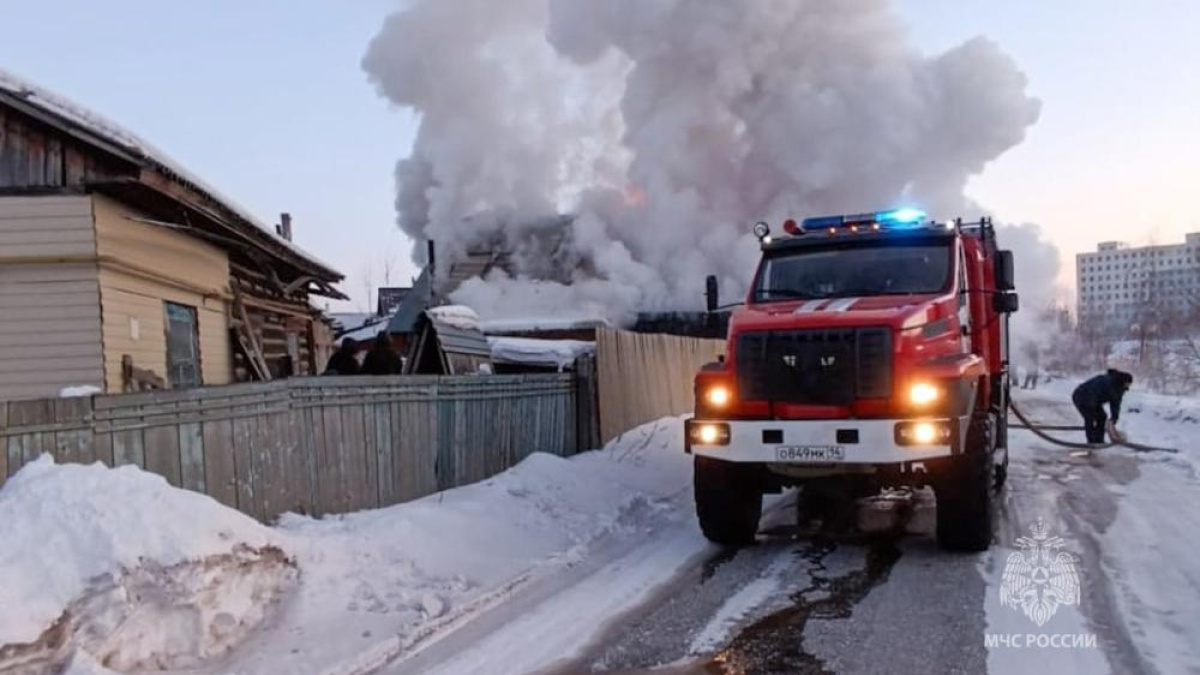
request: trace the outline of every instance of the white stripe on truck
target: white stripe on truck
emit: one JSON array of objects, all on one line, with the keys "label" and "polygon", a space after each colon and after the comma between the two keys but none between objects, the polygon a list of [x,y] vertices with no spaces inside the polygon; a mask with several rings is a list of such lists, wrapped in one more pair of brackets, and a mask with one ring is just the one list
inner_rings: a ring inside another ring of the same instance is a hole
[{"label": "white stripe on truck", "polygon": [[861,299],[853,296],[852,298],[841,298],[831,303],[825,308],[827,311],[838,312],[843,312],[847,311]]},{"label": "white stripe on truck", "polygon": [[809,300],[795,310],[795,313],[810,313],[818,311],[821,305],[828,301],[825,299],[816,299],[814,300]]}]

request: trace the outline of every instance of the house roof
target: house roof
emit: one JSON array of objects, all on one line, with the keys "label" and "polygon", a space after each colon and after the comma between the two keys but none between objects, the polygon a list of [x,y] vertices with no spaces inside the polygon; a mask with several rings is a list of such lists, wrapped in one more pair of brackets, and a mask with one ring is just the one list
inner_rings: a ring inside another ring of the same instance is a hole
[{"label": "house roof", "polygon": [[412,289],[401,300],[390,320],[388,326],[389,334],[403,334],[415,332],[419,320],[426,309],[432,302],[432,276],[428,265],[422,271],[418,278],[414,282]]},{"label": "house roof", "polygon": [[64,97],[0,69],[0,102],[59,129],[63,132],[104,152],[145,168],[151,168],[172,182],[183,186],[214,202],[258,241],[262,248],[309,272],[331,281],[341,280],[343,275],[323,261],[275,232],[273,227],[261,221],[249,211],[205,182],[155,146],[106,118]]}]

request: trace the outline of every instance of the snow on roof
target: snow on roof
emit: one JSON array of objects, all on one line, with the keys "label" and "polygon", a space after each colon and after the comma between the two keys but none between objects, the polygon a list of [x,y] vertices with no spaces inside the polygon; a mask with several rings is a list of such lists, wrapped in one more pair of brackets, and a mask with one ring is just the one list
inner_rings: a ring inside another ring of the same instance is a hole
[{"label": "snow on roof", "polygon": [[390,317],[359,327],[337,337],[339,341],[348,338],[352,339],[360,343],[369,342],[375,339],[378,334],[387,330],[388,328]]},{"label": "snow on roof", "polygon": [[480,323],[478,314],[471,308],[461,305],[447,305],[426,309],[427,315],[436,322],[448,325],[461,330],[474,331],[480,331]]},{"label": "snow on roof", "polygon": [[549,340],[507,337],[489,337],[488,342],[491,348],[493,359],[504,362],[543,366],[553,366],[561,370],[573,364],[580,356],[595,353],[596,346],[594,342],[572,340]]},{"label": "snow on roof", "polygon": [[327,315],[343,330],[353,330],[365,326],[374,319],[379,318],[373,313],[351,312],[332,312]]},{"label": "snow on roof", "polygon": [[611,327],[610,322],[604,319],[592,317],[532,317],[528,318],[508,318],[483,321],[481,327],[485,333],[496,334],[541,331],[559,331],[582,330]]},{"label": "snow on roof", "polygon": [[205,182],[155,146],[114,122],[60,95],[34,84],[0,68],[0,90],[5,91],[62,119],[109,143],[120,146],[127,151],[154,164],[217,201],[239,218],[254,226],[271,237],[275,242],[311,264],[340,275],[326,263],[277,233],[273,227],[260,221],[253,213]]}]

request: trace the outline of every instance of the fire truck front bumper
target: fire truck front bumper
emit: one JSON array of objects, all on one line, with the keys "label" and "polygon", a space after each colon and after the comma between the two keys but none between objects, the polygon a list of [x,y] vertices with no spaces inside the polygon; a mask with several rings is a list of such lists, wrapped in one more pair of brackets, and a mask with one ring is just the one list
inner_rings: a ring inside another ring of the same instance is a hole
[{"label": "fire truck front bumper", "polygon": [[693,454],[731,462],[817,466],[905,464],[962,454],[969,420],[968,416],[931,419],[811,420],[686,420],[685,450]]}]

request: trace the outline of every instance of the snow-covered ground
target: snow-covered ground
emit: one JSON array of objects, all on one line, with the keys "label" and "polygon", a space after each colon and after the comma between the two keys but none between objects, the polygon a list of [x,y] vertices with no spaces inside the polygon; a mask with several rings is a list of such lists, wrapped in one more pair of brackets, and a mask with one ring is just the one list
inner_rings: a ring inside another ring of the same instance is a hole
[{"label": "snow-covered ground", "polygon": [[[1179,451],[1145,453],[1114,447],[1075,461],[1081,465],[1077,471],[1068,460],[1066,471],[1051,470],[1038,475],[1042,481],[1066,481],[1069,489],[1056,506],[1081,511],[1074,517],[1073,531],[1082,541],[1074,552],[1086,564],[1079,574],[1102,574],[1105,593],[1083,594],[1080,609],[1085,625],[1094,630],[1096,622],[1114,622],[1109,635],[1116,633],[1139,653],[1129,662],[1146,670],[1168,673],[1200,672],[1200,648],[1195,639],[1200,621],[1200,605],[1182,599],[1200,597],[1200,565],[1195,556],[1195,537],[1200,528],[1200,399],[1149,393],[1135,388],[1125,396],[1119,426],[1132,441]],[[1069,401],[1076,380],[1061,380],[1020,395],[1022,401],[1043,411],[1041,420],[1080,423]],[[1089,614],[1088,602],[1110,604],[1108,617]],[[1031,442],[1035,462],[1066,451],[1037,452],[1044,442]],[[1082,432],[1055,434],[1070,440],[1081,440]],[[1123,672],[1125,664],[1109,661],[1110,672]],[[1088,474],[1113,477],[1093,485]],[[1039,666],[1045,667],[1047,654],[1040,654]],[[1027,439],[1022,431],[1013,438]]]},{"label": "snow-covered ground", "polygon": [[[997,545],[981,556],[954,556],[937,551],[928,533],[899,541],[895,560],[879,568],[880,545],[768,534],[760,547],[722,555],[699,535],[691,506],[691,465],[681,450],[681,423],[669,418],[630,432],[604,450],[566,459],[541,454],[490,480],[396,507],[319,520],[289,515],[271,529],[137,470],[31,464],[0,491],[0,643],[0,669],[15,652],[11,645],[36,643],[65,611],[80,611],[87,627],[37,653],[65,661],[79,647],[71,672],[81,675],[152,667],[197,674],[315,673],[532,673],[668,665],[672,672],[702,672],[718,663],[753,663],[762,626],[792,625],[766,615],[794,616],[793,597],[820,604],[830,593],[846,595],[844,608],[797,623],[799,634],[767,633],[776,646],[804,644],[804,657],[835,672],[862,672],[883,657],[895,673],[932,665],[960,672],[1198,672],[1200,652],[1192,639],[1200,622],[1200,567],[1189,554],[1200,524],[1197,461],[1200,453],[1200,401],[1134,392],[1127,397],[1121,426],[1137,441],[1179,448],[1179,453],[1139,453],[1117,448],[1078,458],[1023,431],[1013,431],[1011,480],[1001,508]],[[1045,519],[1077,559],[1082,591],[1079,604],[1062,607],[1043,628],[998,601],[1006,559],[1036,519]],[[1075,422],[1068,395],[1074,382],[1061,381],[1018,395],[1028,413],[1045,422]],[[1097,634],[1097,645],[1084,649],[984,647],[988,634]],[[770,534],[791,517],[787,499],[773,498],[763,528]],[[950,625],[943,640],[916,639],[918,634]],[[108,619],[114,605],[128,622]]]},{"label": "snow-covered ground", "polygon": [[[674,500],[689,491],[690,466],[681,452],[682,423],[666,419],[625,435],[605,450],[567,459],[541,454],[490,480],[396,507],[316,520],[291,514],[269,529],[203,496],[170,488],[162,479],[127,466],[113,471],[102,466],[56,466],[46,458],[25,468],[0,491],[0,580],[0,646],[35,642],[63,613],[97,592],[99,578],[134,578],[145,590],[160,582],[167,590],[214,582],[208,569],[180,565],[267,549],[285,552],[279,558],[299,569],[299,584],[284,584],[296,575],[284,575],[277,585],[282,606],[262,628],[247,619],[231,639],[241,646],[226,657],[214,648],[203,652],[206,664],[171,651],[175,647],[125,639],[125,649],[139,649],[138,661],[111,659],[108,651],[87,648],[74,667],[81,673],[98,662],[113,666],[154,664],[186,672],[291,673],[363,673],[405,654],[415,654],[432,637],[513,596],[520,589],[582,564],[600,547],[612,548],[617,541],[640,540],[644,526],[678,510]],[[169,619],[164,608],[144,603],[137,607],[144,635],[156,632],[155,623]],[[224,590],[249,600],[256,588],[235,579]],[[690,537],[685,549],[707,547],[699,537]],[[73,644],[55,653],[56,663],[67,659]],[[206,623],[224,625],[232,618],[219,615]],[[632,598],[612,598],[613,610]],[[0,650],[0,672],[7,665]]]},{"label": "snow-covered ground", "polygon": [[129,467],[112,470],[101,466],[55,465],[48,455],[24,467],[0,489],[0,659],[0,673],[21,664],[32,672],[51,672],[78,650],[115,669],[157,669],[197,664],[232,649],[273,613],[278,601],[296,585],[296,567],[282,549],[282,538],[266,527],[199,494],[173,489],[160,477]]}]

